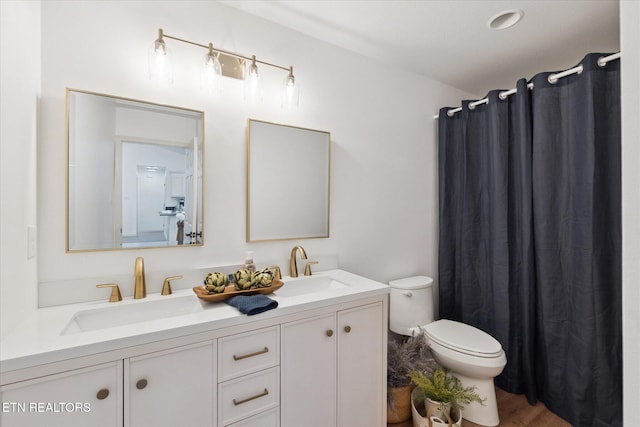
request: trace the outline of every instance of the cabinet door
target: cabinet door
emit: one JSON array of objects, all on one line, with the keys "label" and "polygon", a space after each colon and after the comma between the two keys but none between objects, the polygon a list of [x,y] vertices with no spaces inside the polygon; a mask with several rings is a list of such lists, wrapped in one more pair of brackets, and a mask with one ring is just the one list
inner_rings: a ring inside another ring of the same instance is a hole
[{"label": "cabinet door", "polygon": [[0,426],[20,427],[26,426],[33,427],[73,427],[78,426],[113,427],[120,426],[122,421],[122,361],[118,361],[48,376],[5,386],[0,389],[0,396],[3,406],[0,416]]},{"label": "cabinet door", "polygon": [[282,427],[330,427],[336,425],[336,347],[335,314],[324,316],[283,324],[281,332],[282,349],[281,354],[281,423]]},{"label": "cabinet door", "polygon": [[386,328],[383,321],[382,303],[377,303],[339,312],[337,326],[338,350],[337,362],[338,370],[337,422],[338,426],[358,427],[363,426],[380,426],[385,425],[384,393],[386,386],[386,372],[383,355],[386,351]]},{"label": "cabinet door", "polygon": [[125,360],[125,427],[167,426],[196,427],[214,426],[216,404],[215,391],[215,355],[213,341],[145,355]]},{"label": "cabinet door", "polygon": [[185,173],[174,173],[176,172],[170,174],[170,193],[171,197],[185,197]]}]

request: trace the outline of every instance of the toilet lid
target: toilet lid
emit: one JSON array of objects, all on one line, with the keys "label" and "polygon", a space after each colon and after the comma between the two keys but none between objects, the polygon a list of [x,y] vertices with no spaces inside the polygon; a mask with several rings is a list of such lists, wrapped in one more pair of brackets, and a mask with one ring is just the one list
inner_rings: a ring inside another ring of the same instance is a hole
[{"label": "toilet lid", "polygon": [[407,290],[411,290],[427,288],[431,287],[433,284],[433,279],[429,277],[425,276],[415,276],[413,277],[409,277],[407,278],[394,280],[389,282],[391,288],[394,288]]},{"label": "toilet lid", "polygon": [[498,357],[502,352],[502,348],[499,342],[494,338],[488,334],[472,326],[459,322],[443,319],[431,323],[425,326],[424,329],[428,337],[440,345],[451,349],[458,352],[481,357]]}]

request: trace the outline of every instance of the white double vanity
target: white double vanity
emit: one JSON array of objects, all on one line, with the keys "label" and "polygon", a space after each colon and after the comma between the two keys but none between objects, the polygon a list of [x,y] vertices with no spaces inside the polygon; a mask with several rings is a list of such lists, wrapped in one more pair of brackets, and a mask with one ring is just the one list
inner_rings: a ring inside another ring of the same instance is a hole
[{"label": "white double vanity", "polygon": [[386,426],[386,357],[388,302],[386,285],[340,270],[330,270],[307,277],[283,278],[285,285],[268,296],[279,302],[278,308],[253,316],[246,316],[227,304],[200,301],[189,288],[164,297],[156,293],[140,300],[126,299],[117,303],[85,303],[40,309],[17,330],[2,342],[0,388],[3,405],[0,421],[1,426],[127,426],[230,426],[239,427],[306,426]]}]

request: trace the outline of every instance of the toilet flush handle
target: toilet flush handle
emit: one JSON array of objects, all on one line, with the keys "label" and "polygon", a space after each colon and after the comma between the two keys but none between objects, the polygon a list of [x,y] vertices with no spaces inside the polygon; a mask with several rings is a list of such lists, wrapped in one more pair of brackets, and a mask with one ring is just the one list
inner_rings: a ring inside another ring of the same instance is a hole
[{"label": "toilet flush handle", "polygon": [[410,292],[404,292],[403,295],[409,298],[412,297],[412,293]]}]

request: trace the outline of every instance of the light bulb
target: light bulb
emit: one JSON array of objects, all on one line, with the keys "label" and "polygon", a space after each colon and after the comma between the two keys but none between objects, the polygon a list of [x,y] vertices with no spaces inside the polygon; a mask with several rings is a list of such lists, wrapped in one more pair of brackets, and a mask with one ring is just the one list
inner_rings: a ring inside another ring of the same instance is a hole
[{"label": "light bulb", "polygon": [[255,80],[259,78],[260,74],[256,64],[253,62],[250,67],[249,76],[253,79]]},{"label": "light bulb", "polygon": [[149,78],[154,81],[168,83],[173,83],[173,77],[171,59],[171,53],[163,38],[162,28],[158,30],[158,38],[154,41],[149,50],[148,60],[149,72]]},{"label": "light bulb", "polygon": [[159,55],[166,55],[167,53],[167,49],[166,44],[163,39],[156,39],[154,43],[154,49],[156,54]]},{"label": "light bulb", "polygon": [[299,103],[299,87],[296,83],[295,77],[293,73],[293,67],[290,66],[289,73],[286,77],[283,82],[282,89],[282,97],[281,95],[282,103],[282,107],[287,108],[297,108]]},{"label": "light bulb", "polygon": [[214,52],[212,44],[209,42],[209,51],[203,58],[201,70],[201,81],[202,89],[210,93],[219,92],[221,91],[222,77],[222,67],[218,57],[218,53]]},{"label": "light bulb", "polygon": [[260,72],[258,68],[256,62],[256,58],[254,54],[251,62],[247,67],[245,78],[245,99],[259,100],[261,99]]}]

